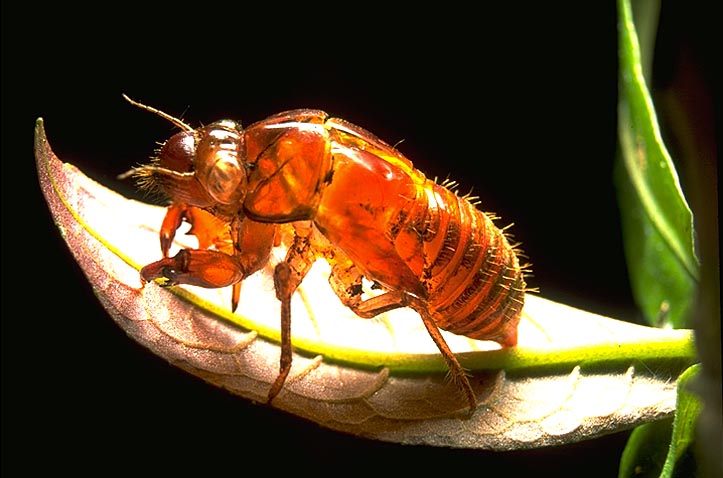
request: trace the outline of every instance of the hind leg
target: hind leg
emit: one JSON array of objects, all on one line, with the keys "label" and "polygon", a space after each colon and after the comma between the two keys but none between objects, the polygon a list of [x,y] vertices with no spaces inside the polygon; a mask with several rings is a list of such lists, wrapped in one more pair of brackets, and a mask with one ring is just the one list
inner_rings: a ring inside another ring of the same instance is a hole
[{"label": "hind leg", "polygon": [[351,262],[337,264],[333,267],[329,280],[330,285],[343,304],[347,306],[359,316],[363,318],[371,318],[383,313],[402,307],[410,307],[419,314],[430,336],[442,355],[449,369],[453,381],[459,390],[465,395],[471,412],[475,410],[477,402],[467,375],[454,354],[449,347],[423,301],[403,291],[389,291],[380,295],[362,300],[362,281],[363,277],[358,270]]}]

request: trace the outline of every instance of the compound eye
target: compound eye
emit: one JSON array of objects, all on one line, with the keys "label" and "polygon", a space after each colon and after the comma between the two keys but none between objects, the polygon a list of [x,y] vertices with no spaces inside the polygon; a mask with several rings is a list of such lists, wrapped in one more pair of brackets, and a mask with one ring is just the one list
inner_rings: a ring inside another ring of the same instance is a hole
[{"label": "compound eye", "polygon": [[182,173],[193,171],[193,160],[195,153],[195,138],[193,132],[185,131],[176,134],[166,141],[161,148],[157,157],[159,167]]}]

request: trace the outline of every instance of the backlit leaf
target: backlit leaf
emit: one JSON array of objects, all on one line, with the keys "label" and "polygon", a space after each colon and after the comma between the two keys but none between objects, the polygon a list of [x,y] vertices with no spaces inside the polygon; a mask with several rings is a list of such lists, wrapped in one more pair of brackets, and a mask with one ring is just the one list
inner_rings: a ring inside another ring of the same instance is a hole
[{"label": "backlit leaf", "polygon": [[[272,405],[332,429],[374,439],[408,444],[508,450],[576,442],[672,415],[675,404],[675,379],[696,355],[690,330],[659,330],[602,317],[534,296],[528,296],[516,349],[500,350],[493,344],[447,335],[462,364],[468,368],[480,405],[472,416],[467,415],[466,403],[446,379],[444,363],[416,314],[402,309],[371,320],[359,319],[341,304],[329,289],[323,264],[318,264],[306,278],[292,305],[295,360],[290,378]],[[234,315],[229,312],[230,292],[183,288],[163,289],[152,283],[142,288],[138,268],[160,257],[158,232],[165,209],[127,199],[92,181],[70,164],[64,164],[51,152],[41,120],[36,127],[36,158],[41,187],[60,231],[108,313],[129,336],[169,362],[206,381],[247,399],[263,402],[278,370],[278,308],[268,270],[260,271],[243,283],[240,308]]]}]

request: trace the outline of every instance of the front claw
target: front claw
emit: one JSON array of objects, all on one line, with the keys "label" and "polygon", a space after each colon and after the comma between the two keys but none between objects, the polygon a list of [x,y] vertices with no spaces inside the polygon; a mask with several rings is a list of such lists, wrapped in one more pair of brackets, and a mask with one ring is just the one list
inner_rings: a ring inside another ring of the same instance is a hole
[{"label": "front claw", "polygon": [[162,287],[170,287],[178,284],[169,277],[177,275],[175,271],[176,269],[176,257],[172,258],[164,258],[158,261],[145,266],[140,271],[141,282],[144,287],[146,283],[153,282]]},{"label": "front claw", "polygon": [[[158,265],[158,261],[141,269],[141,287],[145,287],[147,283],[152,282],[159,286],[165,289],[179,284],[165,276],[168,274],[173,275],[173,271],[164,271],[162,266]],[[148,266],[154,266],[158,267],[158,271],[152,271]]]},{"label": "front claw", "polygon": [[154,281],[164,288],[180,284],[184,284],[207,288],[220,288],[236,284],[244,278],[244,271],[240,264],[233,257],[218,251],[183,249],[173,257],[167,257],[143,267],[140,272],[142,284]]}]

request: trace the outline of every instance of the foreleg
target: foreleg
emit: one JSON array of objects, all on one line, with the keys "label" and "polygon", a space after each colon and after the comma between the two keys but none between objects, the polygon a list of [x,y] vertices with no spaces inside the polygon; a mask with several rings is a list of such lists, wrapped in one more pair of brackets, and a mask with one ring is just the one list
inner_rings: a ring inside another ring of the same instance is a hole
[{"label": "foreleg", "polygon": [[207,288],[219,288],[233,285],[241,281],[245,276],[241,264],[233,257],[218,251],[191,249],[183,249],[173,257],[167,257],[141,268],[141,277],[144,282],[156,281],[162,286],[166,287],[180,284],[184,284]]}]

